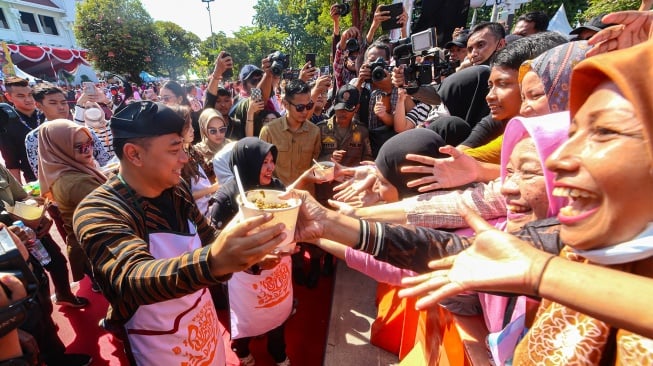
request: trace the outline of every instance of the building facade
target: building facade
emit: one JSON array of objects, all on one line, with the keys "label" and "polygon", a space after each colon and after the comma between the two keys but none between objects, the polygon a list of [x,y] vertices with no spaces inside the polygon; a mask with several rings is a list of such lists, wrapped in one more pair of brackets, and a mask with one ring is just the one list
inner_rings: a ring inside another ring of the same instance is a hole
[{"label": "building facade", "polygon": [[76,4],[83,0],[0,0],[0,40],[8,43],[19,44],[29,43],[36,45],[74,49],[78,48],[74,33],[75,14]]}]

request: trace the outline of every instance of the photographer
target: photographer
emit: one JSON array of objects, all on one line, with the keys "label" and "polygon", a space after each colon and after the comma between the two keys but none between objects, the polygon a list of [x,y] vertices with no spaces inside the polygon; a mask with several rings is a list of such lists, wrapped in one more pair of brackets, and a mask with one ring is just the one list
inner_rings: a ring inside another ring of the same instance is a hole
[{"label": "photographer", "polygon": [[[270,56],[262,59],[261,64],[262,70],[253,65],[245,65],[240,72],[240,79],[242,80],[243,94],[233,107],[230,116],[239,126],[242,135],[248,137],[252,136],[257,137],[262,127],[262,120],[263,116],[258,112],[254,114],[254,119],[250,118],[248,112],[250,108],[250,104],[257,103],[260,107],[259,111],[263,109],[269,98],[272,93],[272,84],[274,75],[272,72],[273,61]],[[260,97],[257,95],[253,96],[250,94],[253,88],[258,88],[261,93]]]},{"label": "photographer", "polygon": [[[457,72],[448,77],[438,86],[422,85],[411,94],[417,100],[434,106],[444,104],[450,115],[458,119],[447,119],[447,121],[434,126],[439,128],[437,132],[443,137],[448,144],[455,146],[464,140],[478,121],[489,114],[489,108],[485,100],[488,90],[487,86],[490,73],[489,62],[495,54],[505,46],[505,30],[500,24],[491,22],[484,22],[478,24],[470,31],[467,42],[468,57],[473,65]],[[392,78],[394,86],[404,86],[403,68],[394,68]]]},{"label": "photographer", "polygon": [[398,88],[394,87],[391,80],[388,61],[391,55],[387,45],[379,43],[374,43],[365,51],[365,62],[360,68],[358,78],[352,81],[359,91],[361,96],[358,117],[359,122],[368,128],[370,136],[373,157],[375,157],[383,143],[396,134],[394,130],[394,119],[393,115],[398,101]]},{"label": "photographer", "polygon": [[360,35],[360,31],[355,27],[351,27],[342,34],[342,36],[335,51],[333,66],[336,88],[339,89],[344,85],[348,83],[357,76],[356,60],[359,58],[360,47],[358,39]]},{"label": "photographer", "polygon": [[[3,300],[3,294],[14,302],[29,296],[20,307],[13,307],[16,316],[24,318],[19,325],[16,331],[12,330],[7,336],[0,338],[0,360],[6,360],[8,365],[40,365],[44,363],[50,366],[80,366],[89,365],[93,359],[87,354],[67,354],[65,346],[57,333],[57,327],[51,316],[53,308],[50,298],[50,287],[47,275],[38,261],[31,257],[22,240],[27,240],[27,233],[15,226],[11,226],[8,231],[13,243],[3,243],[4,255],[8,262],[13,271],[18,270],[22,272],[22,276],[28,285],[28,292],[20,286],[15,286],[14,280],[4,274],[0,274],[0,282],[4,285],[0,287],[0,309],[9,310],[3,308],[7,305]],[[3,214],[0,230],[6,230],[6,220],[12,217]],[[2,327],[8,325],[10,319],[5,319],[3,315],[1,323]],[[16,336],[20,341],[20,349],[16,348]],[[16,258],[14,250],[19,252],[20,257]],[[11,296],[7,296],[6,289],[11,292]],[[9,356],[14,358],[9,361]]]}]

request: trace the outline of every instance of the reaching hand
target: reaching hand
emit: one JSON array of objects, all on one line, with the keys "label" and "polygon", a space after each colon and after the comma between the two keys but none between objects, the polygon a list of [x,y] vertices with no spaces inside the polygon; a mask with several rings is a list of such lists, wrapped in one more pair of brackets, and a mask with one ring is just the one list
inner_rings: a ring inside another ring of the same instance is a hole
[{"label": "reaching hand", "polygon": [[408,154],[405,159],[420,163],[425,165],[411,166],[406,166],[401,168],[401,173],[411,173],[432,174],[406,183],[408,187],[414,187],[421,186],[417,189],[421,192],[457,187],[474,182],[478,175],[480,167],[478,161],[456,149],[452,146],[448,145],[438,148],[441,153],[451,155],[447,158],[435,158],[413,154]]},{"label": "reaching hand", "polygon": [[353,177],[333,188],[335,193],[332,199],[344,202],[359,201],[358,196],[368,190],[371,191],[378,178],[377,177],[373,170],[366,167],[365,169],[356,169],[356,172]]},{"label": "reaching hand", "polygon": [[644,42],[653,37],[653,13],[648,11],[623,11],[609,14],[603,17],[602,21],[607,24],[618,24],[604,29],[594,35],[588,42],[591,45],[595,46],[587,52],[587,57],[619,49],[624,49],[640,43]]},{"label": "reaching hand", "polygon": [[217,239],[211,244],[210,261],[211,272],[216,276],[220,276],[244,270],[259,262],[285,239],[286,235],[283,231],[285,225],[279,224],[260,230],[261,225],[273,219],[270,213],[242,220],[237,215],[220,233]]},{"label": "reaching hand", "polygon": [[402,284],[409,287],[398,292],[400,297],[409,297],[420,296],[415,306],[419,310],[434,306],[442,300],[468,290],[497,291],[527,294],[535,294],[534,284],[538,283],[545,264],[551,255],[536,249],[512,235],[496,229],[467,207],[461,207],[460,213],[477,234],[473,245],[456,255],[430,262],[429,266],[433,272],[414,277],[402,279]]},{"label": "reaching hand", "polygon": [[301,199],[302,203],[298,216],[294,239],[297,241],[310,241],[324,236],[325,231],[324,222],[326,222],[326,215],[329,210],[317,202],[308,192],[300,190],[291,190],[278,197],[285,199],[292,198],[292,197]]},{"label": "reaching hand", "polygon": [[405,84],[404,73],[404,71],[405,65],[400,65],[399,67],[395,67],[393,68],[391,78],[393,86],[397,87],[398,88],[403,88]]}]

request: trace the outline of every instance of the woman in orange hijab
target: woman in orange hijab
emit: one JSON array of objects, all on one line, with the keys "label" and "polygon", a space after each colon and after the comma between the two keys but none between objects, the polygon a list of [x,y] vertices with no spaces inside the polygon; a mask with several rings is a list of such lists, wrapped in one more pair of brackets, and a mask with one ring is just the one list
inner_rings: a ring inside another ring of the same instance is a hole
[{"label": "woman in orange hijab", "polygon": [[556,173],[554,194],[569,200],[558,215],[561,225],[560,238],[566,246],[559,256],[548,255],[525,245],[515,237],[499,232],[471,213],[465,213],[478,235],[475,245],[458,255],[430,263],[435,272],[406,280],[405,284],[414,286],[400,293],[405,296],[423,296],[418,302],[420,309],[435,304],[443,298],[470,289],[524,293],[544,297],[530,331],[515,350],[513,365],[551,364],[556,365],[653,365],[653,313],[649,310],[653,300],[653,119],[653,68],[653,40],[637,46],[589,58],[578,65],[572,73],[570,104],[571,117],[570,139],[548,158],[547,167]]},{"label": "woman in orange hijab", "polygon": [[[65,239],[72,273],[73,281],[80,281],[87,274],[92,275],[89,260],[76,239],[72,225],[72,218],[75,210],[80,201],[89,193],[106,181],[106,177],[97,169],[93,154],[93,143],[90,131],[85,127],[65,119],[60,119],[46,123],[40,128],[38,145],[39,157],[38,166],[40,187],[42,196],[52,198],[57,204],[61,213],[67,235]],[[93,291],[99,291],[98,287]]]}]

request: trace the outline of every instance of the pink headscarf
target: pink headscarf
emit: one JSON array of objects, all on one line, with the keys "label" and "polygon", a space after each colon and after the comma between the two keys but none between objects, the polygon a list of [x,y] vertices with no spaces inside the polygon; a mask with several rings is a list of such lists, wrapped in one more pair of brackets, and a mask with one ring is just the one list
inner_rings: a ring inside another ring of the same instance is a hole
[{"label": "pink headscarf", "polygon": [[44,124],[39,128],[38,147],[38,153],[39,159],[38,164],[39,180],[41,191],[41,195],[45,197],[49,195],[50,190],[55,181],[63,174],[67,172],[82,172],[90,175],[97,179],[101,185],[106,181],[106,177],[102,172],[95,168],[81,163],[75,159],[74,146],[74,134],[82,129],[91,138],[91,132],[85,127],[71,121],[63,119],[58,119]]},{"label": "pink headscarf", "polygon": [[552,195],[553,185],[555,174],[545,167],[545,161],[558,147],[568,139],[568,135],[570,119],[568,111],[529,118],[519,117],[512,118],[505,129],[501,153],[501,180],[502,184],[506,175],[506,168],[515,145],[524,138],[529,137],[533,139],[544,173],[547,195],[549,203],[548,217],[556,216],[560,208],[564,206],[566,200]]}]

